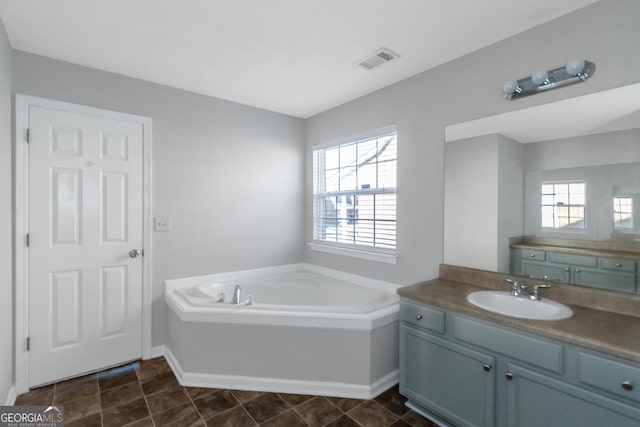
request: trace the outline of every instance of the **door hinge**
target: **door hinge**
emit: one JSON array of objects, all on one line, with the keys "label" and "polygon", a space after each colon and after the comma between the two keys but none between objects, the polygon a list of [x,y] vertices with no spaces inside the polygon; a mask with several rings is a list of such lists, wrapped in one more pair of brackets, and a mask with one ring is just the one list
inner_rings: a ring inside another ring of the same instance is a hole
[{"label": "door hinge", "polygon": [[26,131],[26,142],[29,143],[30,141],[30,131],[29,127]]},{"label": "door hinge", "polygon": [[30,235],[28,232],[26,235],[26,246],[29,247],[30,245]]},{"label": "door hinge", "polygon": [[144,256],[144,249],[141,249],[141,256]]},{"label": "door hinge", "polygon": [[27,351],[30,351],[30,337],[27,337],[26,342],[26,347]]}]

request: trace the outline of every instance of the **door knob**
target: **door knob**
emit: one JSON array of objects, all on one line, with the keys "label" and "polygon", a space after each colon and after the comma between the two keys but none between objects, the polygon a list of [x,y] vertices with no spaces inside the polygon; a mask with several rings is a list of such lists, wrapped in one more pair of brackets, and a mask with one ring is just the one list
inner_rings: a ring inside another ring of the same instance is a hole
[{"label": "door knob", "polygon": [[136,258],[140,255],[140,251],[137,249],[131,249],[133,250],[129,251],[129,256],[132,258]]}]

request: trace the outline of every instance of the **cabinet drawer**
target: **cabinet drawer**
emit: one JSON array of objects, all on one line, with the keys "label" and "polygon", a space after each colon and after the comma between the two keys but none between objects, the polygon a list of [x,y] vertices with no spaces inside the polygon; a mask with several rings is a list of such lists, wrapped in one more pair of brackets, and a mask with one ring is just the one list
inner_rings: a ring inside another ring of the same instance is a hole
[{"label": "cabinet drawer", "polygon": [[578,372],[579,380],[584,383],[616,394],[636,401],[640,401],[640,369],[636,367],[610,360],[586,353],[580,352],[578,355]]},{"label": "cabinet drawer", "polygon": [[492,326],[454,315],[453,334],[455,338],[520,360],[557,373],[562,373],[563,347],[559,345]]},{"label": "cabinet drawer", "polygon": [[400,309],[400,320],[414,326],[436,332],[443,334],[445,331],[445,313],[442,311],[411,303],[406,302],[402,302]]},{"label": "cabinet drawer", "polygon": [[563,281],[568,282],[570,275],[570,268],[565,266],[560,266],[550,265],[546,263],[523,261],[521,263],[521,272],[525,275],[537,279]]},{"label": "cabinet drawer", "polygon": [[535,261],[545,261],[546,257],[546,252],[542,250],[531,249],[527,248],[523,248],[522,250],[521,248],[520,255],[522,259],[525,259]]},{"label": "cabinet drawer", "polygon": [[591,267],[597,267],[597,259],[595,256],[560,253],[554,252],[550,252],[548,257],[549,261],[555,263],[568,264],[580,266]]},{"label": "cabinet drawer", "polygon": [[632,260],[628,259],[604,258],[600,258],[602,269],[619,271],[630,272],[636,272],[636,262]]}]

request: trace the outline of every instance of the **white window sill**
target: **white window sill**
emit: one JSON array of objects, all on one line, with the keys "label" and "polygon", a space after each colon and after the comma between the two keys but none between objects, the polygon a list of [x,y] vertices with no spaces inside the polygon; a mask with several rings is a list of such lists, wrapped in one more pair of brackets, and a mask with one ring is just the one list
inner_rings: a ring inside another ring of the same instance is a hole
[{"label": "white window sill", "polygon": [[397,260],[396,254],[373,251],[336,246],[323,243],[308,243],[308,245],[311,250],[328,253],[339,255],[354,257],[368,260],[382,262],[392,264],[396,264]]}]

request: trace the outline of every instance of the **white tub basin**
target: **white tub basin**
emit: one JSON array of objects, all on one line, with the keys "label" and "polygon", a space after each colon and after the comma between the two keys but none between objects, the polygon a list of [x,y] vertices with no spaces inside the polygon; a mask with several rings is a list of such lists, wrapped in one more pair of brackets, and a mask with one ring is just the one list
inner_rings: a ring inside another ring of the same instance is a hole
[{"label": "white tub basin", "polygon": [[574,314],[570,308],[562,304],[548,299],[534,300],[513,296],[510,292],[490,291],[480,291],[471,293],[467,296],[467,300],[472,304],[485,310],[500,314],[518,318],[541,320],[559,320],[571,317]]}]

